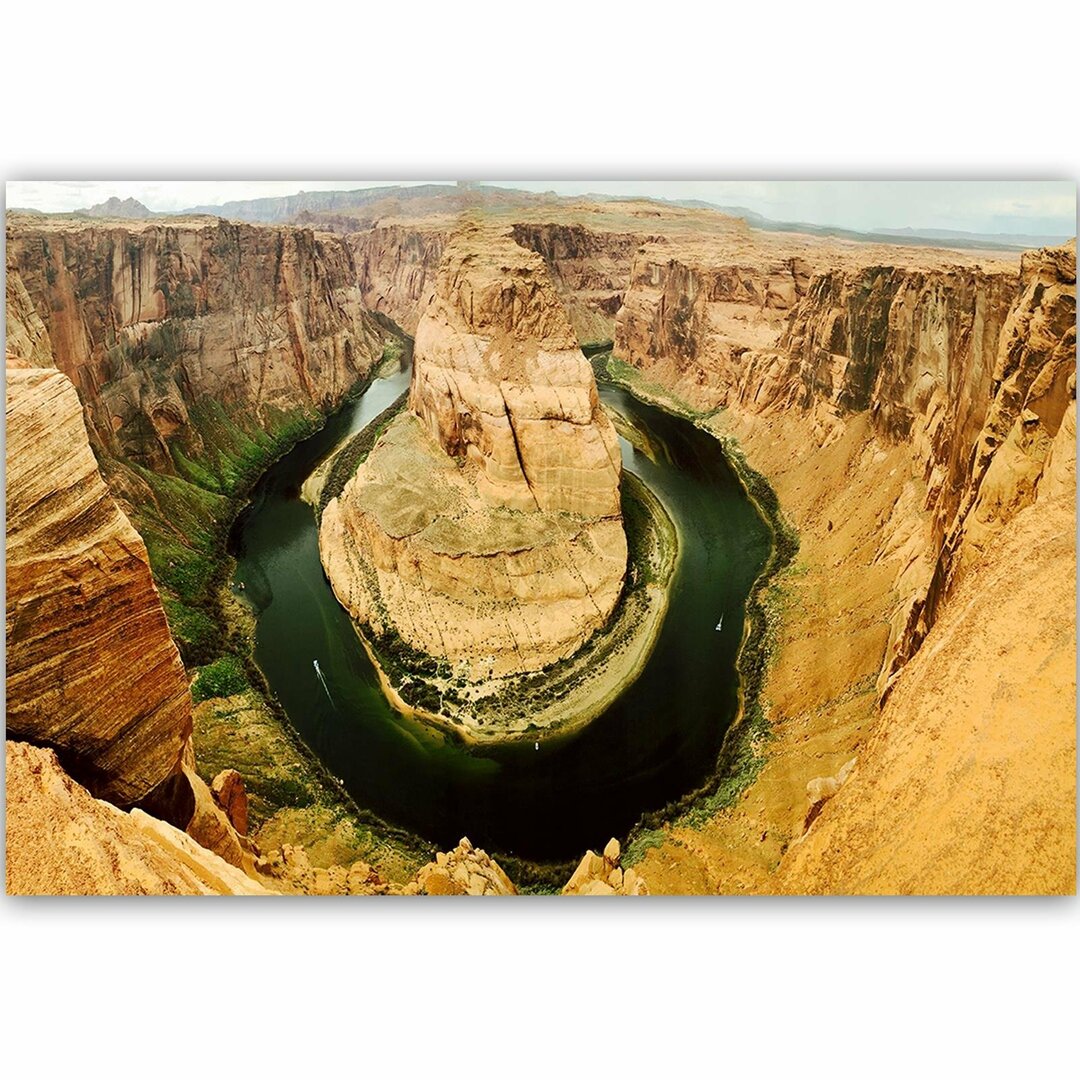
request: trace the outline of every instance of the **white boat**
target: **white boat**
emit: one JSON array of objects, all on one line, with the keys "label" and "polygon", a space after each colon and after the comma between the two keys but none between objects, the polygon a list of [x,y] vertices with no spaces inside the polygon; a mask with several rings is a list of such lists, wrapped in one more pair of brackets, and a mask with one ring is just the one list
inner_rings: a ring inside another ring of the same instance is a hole
[{"label": "white boat", "polygon": [[721,614],[720,619],[715,628],[716,631],[721,631],[722,627],[723,620],[723,616]]}]

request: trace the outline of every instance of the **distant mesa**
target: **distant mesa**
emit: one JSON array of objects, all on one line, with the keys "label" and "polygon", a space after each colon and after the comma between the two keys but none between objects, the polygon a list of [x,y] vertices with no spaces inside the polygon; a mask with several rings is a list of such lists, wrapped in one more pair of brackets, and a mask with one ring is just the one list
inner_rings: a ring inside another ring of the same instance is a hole
[{"label": "distant mesa", "polygon": [[152,211],[139,201],[133,198],[121,199],[114,196],[103,202],[88,208],[75,211],[77,214],[93,218],[110,219],[145,219],[163,216],[157,212]]}]

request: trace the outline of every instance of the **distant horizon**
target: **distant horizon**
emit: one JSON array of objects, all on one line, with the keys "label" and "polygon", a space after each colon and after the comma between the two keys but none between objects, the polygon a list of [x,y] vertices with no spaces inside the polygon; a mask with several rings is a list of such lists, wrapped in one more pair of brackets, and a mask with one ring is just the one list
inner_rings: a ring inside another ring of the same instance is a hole
[{"label": "distant horizon", "polygon": [[[778,222],[871,233],[902,229],[921,231],[943,230],[980,235],[1066,237],[1076,236],[1076,185],[1071,181],[894,181],[810,180],[806,181],[598,180],[475,180],[477,184],[571,197],[645,198],[670,202],[698,201],[719,208],[739,208]],[[218,206],[230,202],[293,196],[303,191],[349,191],[367,188],[436,184],[454,186],[454,180],[387,180],[155,181],[7,181],[6,207],[53,213],[68,213],[98,205],[111,197],[135,199],[153,212],[172,213],[202,206]]]}]

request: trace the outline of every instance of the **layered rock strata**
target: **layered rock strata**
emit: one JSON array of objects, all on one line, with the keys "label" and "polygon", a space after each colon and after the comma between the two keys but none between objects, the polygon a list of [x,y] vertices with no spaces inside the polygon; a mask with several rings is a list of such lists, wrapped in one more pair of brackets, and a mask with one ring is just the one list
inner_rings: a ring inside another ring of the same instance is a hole
[{"label": "layered rock strata", "polygon": [[[832,268],[812,274],[794,307],[769,331],[774,341],[723,339],[721,314],[706,303],[686,304],[700,315],[683,350],[672,347],[681,326],[650,288],[626,301],[665,328],[668,345],[649,354],[628,331],[621,344],[641,373],[643,392],[679,393],[698,410],[722,409],[706,422],[719,434],[736,437],[753,465],[769,477],[801,535],[800,578],[780,583],[794,614],[783,623],[763,696],[774,726],[759,780],[735,807],[698,830],[674,829],[672,841],[647,854],[639,869],[652,887],[669,891],[1068,891],[1074,878],[1075,720],[1075,509],[1053,508],[1075,485],[1075,245],[1026,254],[1018,271],[992,258],[897,250],[852,266],[850,252],[839,253]],[[727,273],[723,259],[703,263],[685,256],[698,287]],[[808,808],[807,781],[836,780],[834,796],[822,804],[817,788]],[[771,874],[786,848],[800,836],[809,816],[809,834],[784,861],[781,880]],[[657,275],[678,272],[656,258]]]},{"label": "layered rock strata", "polygon": [[1075,367],[1075,246],[1025,255],[1020,273],[1001,261],[949,253],[892,251],[893,265],[881,262],[882,250],[837,249],[830,269],[815,268],[825,253],[802,240],[798,255],[780,259],[771,254],[779,240],[772,236],[752,258],[732,266],[726,245],[702,242],[680,246],[674,259],[670,244],[647,244],[638,256],[616,330],[615,354],[700,409],[726,408],[734,417],[772,417],[794,409],[811,416],[820,446],[838,438],[849,419],[865,411],[884,447],[901,440],[911,445],[911,469],[921,489],[919,502],[884,522],[881,555],[903,555],[889,642],[878,685],[883,693],[932,625],[939,600],[1000,524],[1033,496],[1034,485],[1069,398],[1068,380]]},{"label": "layered rock strata", "polygon": [[337,596],[355,618],[381,635],[394,632],[411,648],[456,664],[469,679],[534,671],[573,653],[610,618],[621,591],[628,557],[620,510],[621,461],[615,431],[600,407],[591,368],[582,355],[540,258],[501,233],[470,226],[457,235],[447,250],[434,294],[417,330],[410,410],[394,420],[339,496],[324,507],[319,550]]},{"label": "layered rock strata", "polygon": [[[634,231],[633,225],[643,225],[630,214],[608,214],[593,206],[571,206],[560,210],[532,208],[483,213],[490,226],[508,231],[521,246],[542,256],[580,344],[587,345],[610,341],[635,254],[648,232]],[[387,316],[409,334],[414,334],[438,273],[445,247],[461,220],[457,214],[430,214],[426,216],[399,216],[348,236],[364,301],[371,310]]]},{"label": "layered rock strata", "polygon": [[134,804],[180,767],[184,744],[191,732],[191,705],[187,679],[152,580],[145,545],[107,491],[86,438],[80,402],[68,378],[53,369],[7,369],[7,554],[7,735],[54,747],[67,767],[97,795],[122,805]]},{"label": "layered rock strata", "polygon": [[84,405],[92,443],[98,453],[168,472],[175,471],[175,452],[217,468],[223,425],[274,433],[298,415],[310,416],[335,406],[382,352],[381,332],[365,310],[351,253],[339,238],[302,229],[244,225],[207,218],[112,222],[65,222],[10,216],[7,229],[8,337],[31,341],[30,357],[39,364],[48,360],[71,378]]}]

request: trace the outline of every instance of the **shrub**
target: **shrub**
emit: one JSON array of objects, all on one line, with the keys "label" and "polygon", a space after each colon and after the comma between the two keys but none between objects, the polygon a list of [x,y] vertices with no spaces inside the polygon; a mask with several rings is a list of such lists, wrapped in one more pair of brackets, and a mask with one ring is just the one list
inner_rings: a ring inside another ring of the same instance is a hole
[{"label": "shrub", "polygon": [[210,698],[227,697],[250,689],[242,664],[236,656],[229,654],[199,669],[192,686],[192,697],[196,703]]}]

